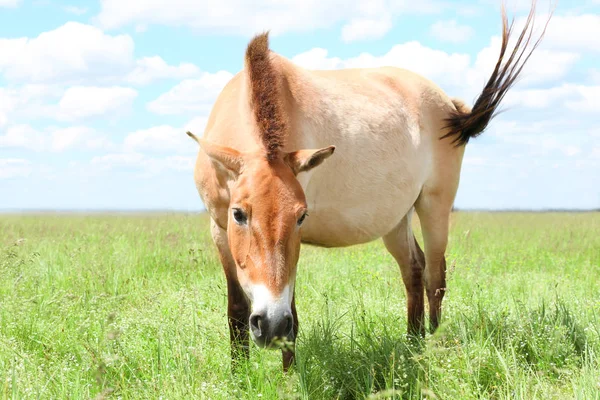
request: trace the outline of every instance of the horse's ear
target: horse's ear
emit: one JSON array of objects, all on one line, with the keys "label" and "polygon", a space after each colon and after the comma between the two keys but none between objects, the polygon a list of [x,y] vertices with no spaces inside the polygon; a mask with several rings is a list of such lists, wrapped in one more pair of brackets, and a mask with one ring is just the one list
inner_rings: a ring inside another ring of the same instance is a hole
[{"label": "horse's ear", "polygon": [[203,150],[212,160],[222,167],[236,176],[239,175],[243,166],[243,158],[241,153],[234,149],[209,142],[203,139],[198,138],[197,140],[200,146]]},{"label": "horse's ear", "polygon": [[322,163],[326,159],[333,154],[336,146],[329,146],[321,149],[305,149],[287,153],[284,157],[285,162],[287,163],[296,175],[301,172],[308,171]]}]

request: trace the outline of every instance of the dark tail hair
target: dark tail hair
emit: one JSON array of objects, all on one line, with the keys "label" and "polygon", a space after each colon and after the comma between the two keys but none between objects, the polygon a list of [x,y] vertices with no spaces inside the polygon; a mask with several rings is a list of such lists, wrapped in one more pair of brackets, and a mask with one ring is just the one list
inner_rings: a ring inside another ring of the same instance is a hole
[{"label": "dark tail hair", "polygon": [[447,124],[445,127],[450,130],[440,139],[455,136],[452,142],[458,146],[465,145],[470,138],[479,136],[486,128],[491,119],[496,116],[498,106],[509,89],[515,82],[525,64],[543,37],[550,19],[546,23],[540,36],[522,62],[521,61],[532,38],[533,32],[533,18],[535,11],[536,0],[533,0],[532,6],[524,27],[508,60],[503,63],[509,40],[513,28],[514,20],[508,25],[504,3],[502,7],[502,21],[503,25],[502,36],[502,43],[498,60],[493,72],[470,112],[465,112],[460,109],[454,111],[445,120]]}]

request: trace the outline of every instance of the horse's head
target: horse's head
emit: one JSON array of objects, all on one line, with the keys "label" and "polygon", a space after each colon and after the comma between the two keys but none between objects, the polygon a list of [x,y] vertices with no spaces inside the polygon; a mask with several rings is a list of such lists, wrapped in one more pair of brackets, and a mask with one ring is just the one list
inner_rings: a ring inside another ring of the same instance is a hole
[{"label": "horse's head", "polygon": [[277,157],[267,157],[261,153],[241,153],[231,148],[219,146],[199,139],[203,149],[216,165],[231,175],[227,229],[229,247],[236,264],[237,278],[251,304],[250,329],[253,339],[259,346],[268,347],[275,338],[293,340],[293,319],[291,305],[301,241],[301,229],[308,211],[304,192],[296,176],[319,165],[334,152],[334,146],[285,153],[279,152]]},{"label": "horse's head", "polygon": [[[291,119],[294,112],[287,107],[291,107],[292,101],[286,98],[286,89],[282,67],[269,50],[267,33],[254,38],[249,45],[246,54],[244,73],[240,75],[245,85],[241,93],[248,96],[244,101],[235,103],[237,116],[231,120],[237,122],[235,134],[244,139],[240,141],[240,150],[221,146],[207,140],[197,139],[206,155],[210,158],[221,177],[228,175],[227,184],[222,184],[221,190],[228,191],[227,237],[230,250],[236,265],[237,281],[243,289],[251,305],[249,324],[253,339],[259,346],[270,347],[274,338],[294,340],[292,305],[295,279],[301,241],[301,228],[307,217],[308,210],[304,192],[296,176],[315,168],[334,152],[334,146],[317,149],[307,149],[290,152],[284,150],[284,142],[290,135]],[[256,144],[245,150],[251,136],[258,140]],[[227,129],[233,126],[233,121]]]}]

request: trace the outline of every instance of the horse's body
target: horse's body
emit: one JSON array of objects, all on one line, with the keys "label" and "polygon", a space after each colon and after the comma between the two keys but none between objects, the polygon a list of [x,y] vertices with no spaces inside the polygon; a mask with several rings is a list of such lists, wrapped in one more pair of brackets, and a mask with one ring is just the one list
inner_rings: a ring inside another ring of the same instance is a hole
[{"label": "horse's body", "polygon": [[[297,330],[297,318],[293,301],[295,269],[300,241],[326,247],[348,246],[383,238],[386,247],[399,264],[407,292],[409,332],[424,335],[424,288],[428,298],[431,331],[438,326],[445,287],[445,257],[449,217],[458,187],[465,142],[485,128],[502,97],[518,73],[500,65],[502,54],[495,72],[472,110],[446,94],[434,83],[412,72],[392,67],[330,71],[314,71],[303,69],[268,49],[267,35],[256,37],[248,48],[245,68],[227,84],[214,105],[202,139],[195,170],[197,188],[212,219],[212,234],[219,251],[228,282],[230,327],[232,344],[247,340],[249,324],[255,338],[265,336],[266,326],[276,326],[294,340]],[[425,253],[421,250],[411,231],[410,219],[414,209],[418,213],[423,233]],[[284,350],[284,367],[288,366],[294,354]],[[306,208],[310,217],[299,219],[297,228],[291,227]],[[333,153],[334,145],[336,154],[321,166],[314,169]],[[258,307],[264,311],[253,322]],[[319,149],[296,153],[300,149]]]},{"label": "horse's body", "polygon": [[[303,226],[302,241],[326,247],[345,246],[368,242],[384,236],[395,228],[414,205],[420,193],[435,190],[449,212],[456,191],[464,147],[453,147],[449,141],[439,141],[443,128],[444,120],[455,107],[451,100],[433,83],[411,72],[392,67],[335,71],[310,71],[300,68],[275,53],[272,59],[279,67],[290,88],[285,100],[294,110],[290,130],[296,134],[289,137],[284,150],[289,151],[306,148],[321,148],[334,143],[337,155],[328,160],[327,167],[318,168],[298,177],[306,196],[310,217]],[[244,75],[240,72],[225,88],[215,105],[204,135],[204,140],[237,149],[259,148],[260,140],[249,135],[243,138],[239,134],[249,122],[231,117],[247,114],[246,104],[237,97],[244,91]],[[200,186],[206,206],[217,225],[224,229],[227,224],[227,208],[230,201],[228,192],[222,190],[207,156],[202,151],[197,158],[196,179],[200,182],[212,182]],[[220,193],[211,197],[210,192]]]}]

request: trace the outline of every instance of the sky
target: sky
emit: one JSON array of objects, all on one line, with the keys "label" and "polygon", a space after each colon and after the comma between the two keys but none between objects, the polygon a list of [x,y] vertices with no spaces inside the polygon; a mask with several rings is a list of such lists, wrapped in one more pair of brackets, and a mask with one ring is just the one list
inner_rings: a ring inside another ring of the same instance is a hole
[{"label": "sky", "polygon": [[[193,166],[198,147],[184,132],[188,129],[201,136],[214,101],[227,81],[242,68],[245,47],[253,35],[270,29],[271,49],[306,68],[323,69],[390,65],[411,69],[434,81],[450,95],[472,104],[493,68],[498,53],[501,28],[500,0],[447,1],[443,0],[381,0],[359,1],[337,0],[151,0],[96,0],[87,2],[70,0],[0,0],[0,210],[101,210],[162,209],[192,211],[204,209],[193,182]],[[542,43],[528,62],[521,79],[504,99],[503,110],[480,137],[468,142],[455,207],[474,209],[588,209],[600,206],[600,0],[559,1]],[[516,16],[517,28],[530,9],[528,0],[508,0],[508,16]],[[548,0],[538,0],[537,27],[545,22],[550,4]]]}]

